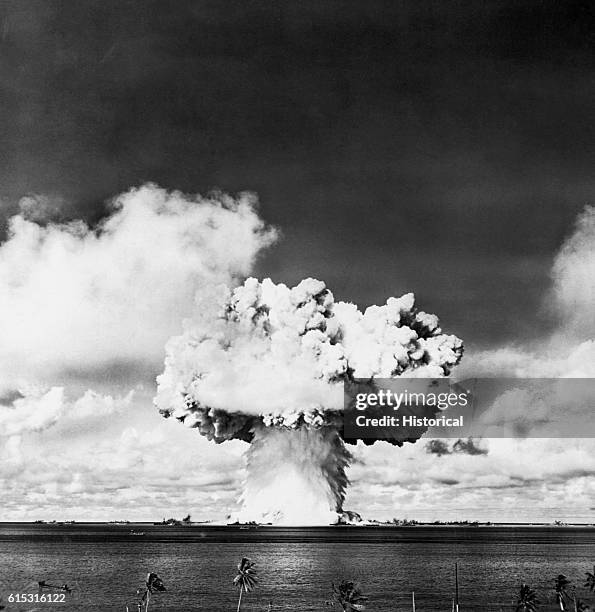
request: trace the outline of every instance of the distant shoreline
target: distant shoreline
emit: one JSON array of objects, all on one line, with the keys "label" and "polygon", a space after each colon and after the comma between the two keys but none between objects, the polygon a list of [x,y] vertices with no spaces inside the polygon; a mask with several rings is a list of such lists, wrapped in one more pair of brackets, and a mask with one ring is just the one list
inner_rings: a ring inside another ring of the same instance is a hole
[{"label": "distant shoreline", "polygon": [[244,544],[265,543],[277,544],[290,543],[336,543],[367,544],[400,543],[404,544],[431,543],[438,544],[466,542],[486,542],[493,541],[537,545],[550,542],[552,538],[563,540],[569,535],[585,538],[590,541],[595,537],[594,525],[586,524],[557,526],[549,524],[448,525],[346,525],[324,526],[218,525],[209,524],[157,525],[150,523],[92,523],[42,524],[30,523],[0,523],[0,542],[18,542],[28,545],[35,545],[43,543],[70,544],[111,543],[133,547],[151,542],[170,545],[232,543]]},{"label": "distant shoreline", "polygon": [[595,537],[595,530],[591,524],[557,526],[546,524],[508,524],[471,526],[467,525],[417,525],[413,526],[377,525],[297,526],[292,527],[263,525],[215,525],[211,524],[169,525],[155,525],[151,523],[96,523],[42,524],[30,523],[0,523],[0,542],[16,542],[33,546],[44,543],[65,544],[86,544],[103,542],[130,547],[142,546],[148,542],[170,545],[234,543],[248,545],[258,543],[282,544],[287,543],[326,543],[374,544],[393,543],[409,544],[438,543],[455,545],[461,542],[484,542],[497,541],[501,543],[540,545],[549,542],[554,538],[563,540],[569,535],[585,538],[590,541]]},{"label": "distant shoreline", "polygon": [[0,521],[0,529],[4,526],[37,526],[41,527],[74,526],[99,526],[126,527],[134,526],[190,529],[194,528],[207,529],[211,528],[237,530],[242,529],[343,529],[375,529],[379,528],[390,529],[445,528],[467,528],[471,529],[495,527],[500,528],[524,528],[537,527],[554,529],[580,527],[595,527],[595,523],[563,523],[559,524],[530,522],[504,523],[495,522],[459,523],[430,523],[418,522],[414,524],[400,524],[373,522],[367,523],[316,525],[283,525],[243,523],[230,524],[211,522],[192,522],[184,524],[165,524],[158,522],[138,521],[5,521]]}]

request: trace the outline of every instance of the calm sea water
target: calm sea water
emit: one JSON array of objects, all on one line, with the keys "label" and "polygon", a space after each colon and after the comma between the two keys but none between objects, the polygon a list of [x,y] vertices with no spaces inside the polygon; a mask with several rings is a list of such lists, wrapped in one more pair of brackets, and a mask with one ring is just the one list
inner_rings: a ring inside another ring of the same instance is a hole
[{"label": "calm sea water", "polygon": [[110,525],[84,524],[57,526],[0,523],[0,594],[5,605],[9,592],[38,593],[37,580],[74,586],[74,590],[65,603],[9,605],[5,610],[124,611],[127,603],[133,611],[134,594],[148,571],[156,571],[166,583],[167,593],[156,595],[150,610],[183,612],[193,610],[236,611],[237,593],[231,584],[238,560],[245,555],[256,561],[260,578],[257,589],[243,598],[242,611],[266,611],[270,600],[271,610],[309,612],[331,610],[331,582],[346,579],[358,580],[369,597],[368,612],[411,610],[411,591],[415,591],[418,612],[449,612],[454,591],[454,562],[458,561],[461,611],[487,611],[512,610],[520,582],[525,580],[539,592],[543,610],[556,610],[551,589],[553,577],[563,572],[578,585],[578,596],[595,603],[583,587],[584,573],[595,564],[595,528],[558,527],[526,527],[284,528],[166,527],[147,525]]}]

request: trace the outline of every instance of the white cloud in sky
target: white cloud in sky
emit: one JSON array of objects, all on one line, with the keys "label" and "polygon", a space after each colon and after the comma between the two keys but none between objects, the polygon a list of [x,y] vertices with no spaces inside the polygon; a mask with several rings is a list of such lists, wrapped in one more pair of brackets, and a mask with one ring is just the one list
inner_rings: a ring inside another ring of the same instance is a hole
[{"label": "white cloud in sky", "polygon": [[209,283],[231,283],[234,278],[248,273],[258,252],[274,240],[276,232],[266,228],[256,213],[254,196],[244,195],[236,199],[223,195],[204,198],[168,192],[153,185],[146,185],[118,196],[112,203],[112,213],[94,230],[81,222],[40,225],[19,214],[9,221],[9,237],[0,247],[0,378],[52,381],[64,372],[101,368],[111,363],[150,363],[158,371],[162,362],[165,341],[180,330],[182,320],[192,312],[194,295],[199,286]]},{"label": "white cloud in sky", "polygon": [[[3,504],[0,510],[0,520],[34,520],[38,519],[75,520],[161,520],[164,515],[181,517],[189,513],[197,520],[216,518],[223,520],[234,506],[243,473],[243,444],[232,442],[226,452],[173,421],[163,419],[151,406],[151,394],[139,392],[124,398],[111,398],[104,401],[94,396],[81,410],[81,399],[69,405],[61,419],[44,432],[29,432],[5,438],[0,450],[0,489],[3,493]],[[94,410],[92,415],[87,413],[91,404]]]},{"label": "white cloud in sky", "polygon": [[552,268],[553,284],[552,290],[554,301],[561,320],[561,333],[570,333],[580,339],[587,335],[592,341],[595,331],[595,206],[588,206],[578,218],[574,232],[564,243],[557,256]]},{"label": "white cloud in sky", "polygon": [[54,426],[62,419],[69,427],[83,421],[88,424],[94,420],[107,418],[114,412],[128,408],[132,401],[135,391],[131,391],[124,397],[113,397],[109,395],[102,395],[90,390],[80,397],[73,401],[68,401],[65,397],[65,393],[63,387],[54,387],[47,391],[41,391],[33,389],[19,390],[19,397],[9,404],[0,404],[0,439],[15,436],[20,436],[27,433],[37,433],[42,432]]},{"label": "white cloud in sky", "polygon": [[483,444],[490,447],[487,455],[454,454],[439,456],[425,452],[422,445],[406,445],[396,451],[382,443],[369,447],[357,447],[358,460],[350,471],[352,485],[348,491],[345,507],[376,518],[415,518],[419,520],[482,520],[519,522],[530,521],[576,520],[595,522],[592,509],[595,490],[595,454],[592,440],[525,439],[484,439]]},{"label": "white cloud in sky", "polygon": [[462,378],[473,376],[558,377],[595,377],[595,207],[588,205],[578,219],[574,231],[566,240],[555,257],[552,269],[552,286],[545,298],[545,306],[557,319],[558,324],[552,333],[533,346],[527,347],[516,345],[500,347],[470,354],[463,361],[459,373]]},{"label": "white cloud in sky", "polygon": [[16,399],[9,405],[0,405],[0,436],[15,436],[30,431],[42,431],[55,424],[62,414],[64,402],[63,397],[63,388],[55,387],[44,393],[35,393]]}]

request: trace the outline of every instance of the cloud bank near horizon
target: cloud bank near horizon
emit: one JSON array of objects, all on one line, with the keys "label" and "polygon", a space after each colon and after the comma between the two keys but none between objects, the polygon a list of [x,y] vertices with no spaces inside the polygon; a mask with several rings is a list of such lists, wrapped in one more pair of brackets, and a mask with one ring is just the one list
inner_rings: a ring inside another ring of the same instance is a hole
[{"label": "cloud bank near horizon", "polygon": [[[274,241],[277,234],[259,219],[252,196],[199,198],[146,186],[117,197],[111,215],[96,229],[80,223],[58,224],[53,206],[33,214],[30,201],[13,220],[11,236],[0,247],[0,458],[0,483],[7,496],[3,518],[125,518],[130,506],[138,508],[150,494],[155,500],[151,513],[170,506],[204,519],[225,516],[234,499],[241,473],[241,443],[212,447],[193,432],[162,421],[150,404],[151,393],[129,392],[145,380],[138,371],[160,371],[165,341],[181,329],[181,321],[194,308],[194,294],[201,283],[230,282],[248,273],[257,255]],[[422,445],[400,449],[398,459],[390,446],[379,444],[364,452],[356,448],[357,460],[350,475],[354,483],[345,506],[372,516],[431,514],[438,504],[436,518],[456,516],[462,506],[500,513],[524,503],[527,514],[540,499],[562,512],[571,496],[586,514],[594,491],[593,441],[525,440],[483,441],[489,452],[471,456],[465,452],[427,453]],[[536,345],[498,347],[463,358],[461,374],[529,376],[595,376],[594,280],[595,276],[595,209],[588,206],[554,259],[551,290],[546,297],[558,325]],[[109,364],[123,372],[117,393],[104,392]],[[69,386],[74,370],[97,382],[98,389]],[[181,450],[162,464],[163,448],[177,445]],[[128,371],[121,366],[126,360],[139,367]],[[369,501],[369,508],[360,508],[362,498]],[[108,473],[104,473],[108,456],[112,457]],[[149,412],[155,420],[143,423]]]},{"label": "cloud bank near horizon", "polygon": [[[165,482],[166,476],[156,477],[164,440],[140,426],[145,410],[152,411],[151,396],[143,395],[143,385],[151,385],[162,366],[166,339],[182,330],[182,321],[195,309],[195,293],[202,287],[220,284],[232,285],[249,273],[260,251],[276,241],[278,231],[265,225],[257,213],[257,197],[246,192],[235,198],[219,192],[204,197],[167,191],[151,183],[118,195],[110,203],[110,214],[93,228],[79,220],[64,222],[62,201],[44,196],[28,196],[20,200],[20,213],[10,218],[8,238],[0,245],[0,455],[3,461],[0,478],[6,497],[4,510],[10,518],[35,515],[38,509],[44,516],[70,499],[83,517],[103,516],[110,510],[97,510],[97,505],[124,504]],[[203,476],[189,478],[187,486],[196,486]],[[173,466],[166,477],[179,481]],[[159,452],[153,455],[148,451],[151,441]],[[125,491],[113,497],[105,491]]]},{"label": "cloud bank near horizon", "polygon": [[[562,516],[565,501],[571,498],[577,502],[575,508],[582,508],[575,520],[590,521],[592,506],[589,501],[595,491],[595,473],[591,459],[595,454],[595,439],[540,438],[538,434],[552,436],[557,418],[563,424],[566,415],[576,409],[584,410],[593,399],[584,396],[571,397],[557,392],[555,385],[548,397],[513,390],[497,399],[490,411],[491,418],[511,424],[518,421],[531,428],[533,437],[529,439],[487,439],[483,441],[488,454],[469,467],[462,477],[456,477],[452,468],[460,459],[449,453],[435,452],[433,457],[439,464],[447,481],[460,490],[461,504],[477,504],[482,495],[496,503],[493,491],[502,493],[501,503],[526,504],[532,499],[540,506],[541,520],[553,520],[552,507]],[[554,320],[553,329],[544,335],[539,342],[528,346],[516,344],[468,354],[457,373],[462,378],[473,376],[536,378],[595,378],[595,207],[587,206],[577,219],[574,229],[555,255],[551,271],[552,284],[544,299],[544,307]],[[545,424],[540,421],[544,414],[549,415]],[[561,520],[574,520],[570,515]]]}]

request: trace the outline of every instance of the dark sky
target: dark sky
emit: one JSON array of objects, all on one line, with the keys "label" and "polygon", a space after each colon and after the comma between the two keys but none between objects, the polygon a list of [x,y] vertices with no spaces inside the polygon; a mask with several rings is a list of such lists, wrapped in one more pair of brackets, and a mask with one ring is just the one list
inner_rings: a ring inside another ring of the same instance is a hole
[{"label": "dark sky", "polygon": [[338,298],[369,304],[413,289],[425,308],[440,315],[445,327],[475,346],[540,336],[547,319],[539,314],[552,257],[584,204],[595,203],[595,54],[595,6],[592,2],[536,1],[398,1],[350,0],[251,1],[1,0],[0,5],[0,169],[1,227],[23,193],[45,193],[63,200],[65,215],[95,220],[103,214],[105,198],[147,180],[189,192],[254,190],[260,194],[263,217],[284,229],[284,241],[259,263],[258,273],[290,284],[309,274],[326,280]]}]

